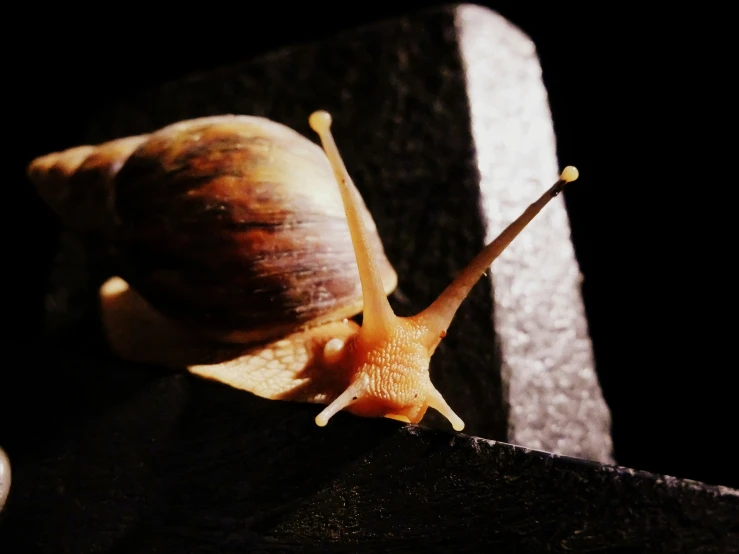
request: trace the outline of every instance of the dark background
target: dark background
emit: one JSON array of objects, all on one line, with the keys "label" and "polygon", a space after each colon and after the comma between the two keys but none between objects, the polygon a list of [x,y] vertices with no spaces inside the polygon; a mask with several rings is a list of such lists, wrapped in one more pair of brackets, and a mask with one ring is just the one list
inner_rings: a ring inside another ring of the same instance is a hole
[{"label": "dark background", "polygon": [[[612,414],[616,460],[622,465],[739,488],[739,474],[731,466],[729,453],[736,433],[733,340],[734,301],[729,268],[734,249],[729,229],[721,228],[728,156],[728,150],[705,124],[724,125],[717,76],[722,70],[704,37],[696,14],[652,13],[620,3],[600,2],[595,8],[528,2],[486,2],[530,36],[536,44],[550,98],[561,163],[578,165],[582,178],[565,192],[577,256],[585,277],[583,290],[600,380]],[[29,358],[23,346],[32,339],[39,323],[42,289],[53,243],[48,239],[55,223],[37,201],[24,177],[24,167],[35,156],[82,142],[83,121],[102,105],[148,84],[248,58],[286,45],[313,40],[344,29],[421,9],[434,3],[347,4],[337,13],[314,1],[297,8],[273,1],[258,6],[203,4],[189,12],[182,4],[167,16],[154,16],[154,9],[118,5],[109,13],[53,11],[25,6],[26,16],[5,23],[22,31],[5,56],[12,78],[7,81],[6,146],[10,146],[10,178],[4,184],[5,269],[9,349],[4,372],[13,373]],[[23,425],[23,417],[1,425]],[[0,401],[11,402],[12,389]]]}]

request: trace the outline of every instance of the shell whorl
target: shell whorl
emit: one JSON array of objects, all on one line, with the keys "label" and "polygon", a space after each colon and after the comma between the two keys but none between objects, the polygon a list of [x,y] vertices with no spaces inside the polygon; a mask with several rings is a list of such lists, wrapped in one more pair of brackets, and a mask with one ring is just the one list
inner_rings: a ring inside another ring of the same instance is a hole
[{"label": "shell whorl", "polygon": [[[202,118],[175,123],[151,134],[125,138],[96,146],[84,146],[36,159],[29,168],[29,175],[39,192],[69,228],[108,232],[121,275],[163,314],[221,340],[249,343],[277,337],[301,328],[353,316],[362,310],[362,296],[356,262],[340,195],[330,166],[322,148],[288,127],[261,117],[228,115]],[[397,286],[397,275],[387,259],[370,213],[357,193],[387,293]]]},{"label": "shell whorl", "polygon": [[113,221],[113,180],[119,169],[136,148],[147,140],[148,135],[138,135],[110,141],[96,146],[89,145],[81,146],[39,157],[32,161],[28,168],[28,176],[43,200],[49,205],[59,218],[63,226],[77,231],[98,232],[108,231]]}]

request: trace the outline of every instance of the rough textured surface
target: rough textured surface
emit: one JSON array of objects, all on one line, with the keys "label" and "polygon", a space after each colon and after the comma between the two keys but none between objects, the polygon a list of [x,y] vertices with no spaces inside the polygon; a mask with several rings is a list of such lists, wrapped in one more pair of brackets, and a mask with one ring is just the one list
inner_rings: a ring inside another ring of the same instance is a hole
[{"label": "rough textured surface", "polygon": [[[464,7],[395,21],[344,35],[339,39],[282,51],[259,60],[181,79],[117,104],[94,120],[89,136],[91,143],[146,132],[181,119],[230,112],[262,115],[291,126],[316,141],[306,119],[315,108],[324,108],[334,113],[334,132],[347,166],[374,217],[388,256],[399,274],[399,291],[391,299],[400,316],[425,308],[485,243],[554,181],[557,171],[552,126],[537,60],[530,41],[504,20],[484,9]],[[578,275],[562,200],[547,208],[510,248],[515,249],[493,264],[494,295],[489,279],[482,279],[460,310],[431,365],[432,381],[467,425],[468,433],[541,449],[603,461],[612,461],[608,414],[595,375],[581,302],[575,280]],[[445,420],[430,412],[426,424],[446,426]],[[495,330],[490,319],[495,301]]]},{"label": "rough textured surface", "polygon": [[[581,276],[574,254],[564,201],[561,196],[551,202],[492,266],[495,309],[495,327],[502,353],[502,378],[510,405],[508,439],[515,444],[605,462],[612,462],[611,419],[597,378],[580,289]],[[492,240],[507,224],[520,214],[539,193],[556,180],[561,168],[556,159],[555,138],[540,66],[532,42],[497,14],[476,6],[462,6],[457,12],[457,26],[467,82],[473,134],[481,176],[480,186],[487,225],[487,240]],[[562,160],[562,165],[577,164],[577,160]]]},{"label": "rough textured surface", "polygon": [[[40,364],[52,359],[60,374],[48,381],[46,390],[26,399],[29,410],[47,409],[58,416],[28,424],[34,445],[17,454],[17,440],[4,439],[14,466],[14,483],[0,534],[3,552],[66,554],[88,552],[125,553],[360,552],[629,552],[732,552],[739,548],[739,491],[644,473],[385,420],[368,420],[341,413],[325,429],[314,426],[315,406],[265,400],[185,374],[166,374],[147,368],[90,358],[89,351],[81,353],[47,351],[37,357]],[[63,397],[54,393],[62,386],[71,392]]]}]

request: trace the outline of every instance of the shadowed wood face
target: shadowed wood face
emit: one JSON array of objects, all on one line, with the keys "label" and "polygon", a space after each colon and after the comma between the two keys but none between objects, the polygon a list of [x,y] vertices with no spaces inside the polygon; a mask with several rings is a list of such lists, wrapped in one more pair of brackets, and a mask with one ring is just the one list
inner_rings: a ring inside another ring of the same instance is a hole
[{"label": "shadowed wood face", "polygon": [[[264,340],[306,325],[351,316],[362,310],[362,297],[357,268],[342,202],[327,159],[319,147],[293,130],[262,118],[243,116],[219,116],[175,124],[151,135],[124,164],[116,177],[114,202],[117,219],[115,250],[125,276],[161,313],[236,341]],[[388,293],[396,286],[396,275],[386,258],[368,211],[362,202],[362,214],[372,234],[372,243]]]}]

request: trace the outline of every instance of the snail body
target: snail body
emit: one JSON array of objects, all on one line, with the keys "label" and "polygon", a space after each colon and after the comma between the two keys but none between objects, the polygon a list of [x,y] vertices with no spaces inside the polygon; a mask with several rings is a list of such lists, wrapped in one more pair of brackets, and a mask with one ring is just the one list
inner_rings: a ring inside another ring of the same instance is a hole
[{"label": "snail body", "polygon": [[[83,146],[37,158],[29,167],[29,178],[65,224],[78,230],[102,233],[108,240],[121,272],[100,287],[102,319],[112,350],[123,359],[178,368],[269,398],[327,404],[315,419],[323,427],[340,409],[365,417],[389,417],[412,423],[420,422],[429,407],[439,410],[458,431],[465,426],[429,380],[429,362],[463,299],[497,256],[564,185],[577,178],[577,170],[568,166],[555,184],[477,255],[431,306],[411,318],[396,317],[386,297],[397,286],[397,276],[385,254],[374,223],[344,165],[330,131],[331,117],[321,110],[310,116],[310,125],[319,136],[324,150],[288,127],[263,118],[248,116],[219,116],[179,122],[151,134],[121,139],[98,146]],[[363,311],[362,326],[347,318]]]}]

